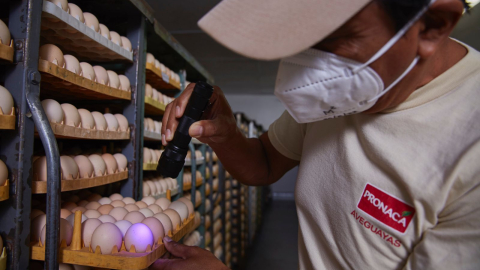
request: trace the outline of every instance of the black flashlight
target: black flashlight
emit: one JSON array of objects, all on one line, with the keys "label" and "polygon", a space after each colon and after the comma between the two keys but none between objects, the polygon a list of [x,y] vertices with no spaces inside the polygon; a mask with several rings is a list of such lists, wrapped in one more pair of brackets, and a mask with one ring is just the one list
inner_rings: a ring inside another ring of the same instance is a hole
[{"label": "black flashlight", "polygon": [[181,118],[172,140],[166,147],[160,158],[157,170],[162,176],[167,177],[176,178],[182,169],[183,168],[191,139],[189,135],[189,127],[195,122],[200,120],[203,113],[206,108],[213,93],[213,86],[201,81],[196,83],[193,91],[186,107],[184,115]]}]

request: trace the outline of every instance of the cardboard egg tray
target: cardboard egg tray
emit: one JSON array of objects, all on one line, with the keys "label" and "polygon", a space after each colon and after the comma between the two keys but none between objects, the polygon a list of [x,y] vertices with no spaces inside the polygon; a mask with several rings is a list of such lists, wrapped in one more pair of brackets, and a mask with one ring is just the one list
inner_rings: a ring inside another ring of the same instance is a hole
[{"label": "cardboard egg tray", "polygon": [[[83,178],[72,180],[61,180],[61,192],[67,191],[83,189],[98,186],[104,185],[124,180],[128,178],[128,170],[126,169],[125,171],[103,176],[87,178]],[[47,193],[47,181],[37,181],[33,180],[32,183],[32,194],[43,194]]]},{"label": "cardboard egg tray", "polygon": [[5,270],[6,268],[7,257],[6,254],[6,249],[4,246],[0,254],[0,270]]},{"label": "cardboard egg tray", "polygon": [[127,50],[108,39],[87,26],[56,5],[47,1],[43,1],[43,8],[41,30],[41,36],[45,43],[51,43],[57,45],[66,54],[74,54],[80,61],[91,60],[96,62],[101,61],[125,60],[131,62],[133,58],[133,52]]},{"label": "cardboard egg tray", "polygon": [[5,61],[11,63],[13,62],[14,51],[13,44],[13,40],[11,40],[10,45],[0,43],[0,59],[1,61]]},{"label": "cardboard egg tray", "polygon": [[154,115],[156,116],[163,115],[165,111],[166,107],[166,105],[156,100],[151,97],[145,96],[145,115]]},{"label": "cardboard egg tray", "polygon": [[0,109],[0,129],[4,129],[13,130],[15,129],[15,120],[16,120],[14,112],[15,112],[15,108],[12,108],[12,111],[8,114],[4,114],[1,108]]},{"label": "cardboard egg tray", "polygon": [[8,199],[9,197],[9,181],[8,178],[3,186],[0,186],[0,201],[3,201]]},{"label": "cardboard egg tray", "polygon": [[[146,252],[141,253],[137,253],[134,246],[130,247],[128,252],[123,241],[119,252],[114,246],[112,254],[102,254],[99,246],[94,251],[91,246],[87,247],[83,244],[81,233],[81,221],[82,215],[80,211],[76,211],[75,216],[72,241],[69,247],[66,245],[65,240],[61,241],[58,257],[59,263],[72,264],[111,269],[134,270],[140,270],[148,268],[150,265],[167,252],[161,238],[156,241],[152,247],[148,246]],[[178,241],[188,233],[192,231],[194,224],[194,216],[193,214],[183,221],[181,226],[177,225],[174,232],[169,231],[168,234],[174,241]],[[45,261],[45,247],[40,241],[31,243],[30,253],[31,259]]]},{"label": "cardboard egg tray", "polygon": [[158,164],[159,163],[143,163],[143,170],[146,171],[156,171]]},{"label": "cardboard egg tray", "polygon": [[144,140],[155,141],[161,141],[161,134],[149,131],[150,130],[144,130]]},{"label": "cardboard egg tray", "polygon": [[146,66],[146,82],[150,84],[152,87],[157,89],[158,90],[175,90],[175,92],[177,92],[181,90],[181,84],[170,79],[170,77],[168,76],[159,69],[155,67],[155,65],[151,63],[147,63]]},{"label": "cardboard egg tray", "polygon": [[126,132],[116,131],[118,132],[112,131],[106,131],[93,129],[87,129],[79,127],[68,126],[62,123],[56,123],[50,122],[51,127],[53,132],[57,138],[79,138],[84,139],[107,140],[126,140],[130,139],[130,132],[129,128]]},{"label": "cardboard egg tray", "polygon": [[83,99],[108,100],[122,99],[127,100],[131,100],[131,92],[118,89],[93,81],[70,71],[55,64],[41,59],[38,68],[42,75],[42,89],[47,89],[49,90],[45,93],[52,98],[61,97],[64,101],[66,97],[74,100],[79,98]]}]

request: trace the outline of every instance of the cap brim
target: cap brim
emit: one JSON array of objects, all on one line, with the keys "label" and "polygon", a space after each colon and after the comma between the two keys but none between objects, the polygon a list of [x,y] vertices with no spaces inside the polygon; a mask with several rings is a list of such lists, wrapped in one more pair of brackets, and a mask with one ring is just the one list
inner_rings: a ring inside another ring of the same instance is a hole
[{"label": "cap brim", "polygon": [[249,58],[264,60],[273,60],[283,58],[300,52],[313,46],[338,28],[364,7],[370,0],[283,0],[224,0],[203,17],[198,23],[199,27],[221,44],[234,51]]}]

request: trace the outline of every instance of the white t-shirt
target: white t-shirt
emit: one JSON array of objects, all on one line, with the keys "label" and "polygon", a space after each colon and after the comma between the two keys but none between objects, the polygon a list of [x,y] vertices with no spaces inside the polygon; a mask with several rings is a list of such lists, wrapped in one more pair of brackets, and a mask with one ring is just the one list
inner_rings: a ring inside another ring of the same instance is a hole
[{"label": "white t-shirt", "polygon": [[275,148],[286,157],[300,161],[299,171],[295,193],[299,224],[299,269],[480,269],[480,53],[467,46],[469,52],[461,61],[425,86],[415,91],[404,103],[386,113],[370,115],[360,114],[306,124],[299,124],[286,112],[271,126],[268,135]]}]

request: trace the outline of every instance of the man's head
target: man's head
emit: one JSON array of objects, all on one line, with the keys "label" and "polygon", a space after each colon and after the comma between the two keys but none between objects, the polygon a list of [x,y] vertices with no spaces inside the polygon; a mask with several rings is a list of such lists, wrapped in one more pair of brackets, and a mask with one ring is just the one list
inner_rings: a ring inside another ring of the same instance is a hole
[{"label": "man's head", "polygon": [[[268,59],[282,58],[311,47],[336,54],[363,63],[367,61],[394,36],[399,29],[424,7],[429,4],[430,0],[375,0],[371,1],[349,0],[312,1],[308,0],[289,1],[225,0],[198,24],[222,44],[248,57]],[[368,112],[378,112],[395,106],[401,103],[416,89],[442,73],[447,66],[461,53],[459,48],[454,45],[448,37],[464,11],[464,2],[460,0],[436,0],[421,19],[416,22],[401,39],[377,60],[370,65],[381,77],[385,86],[389,85],[404,72],[416,56],[420,57],[419,63],[405,78],[371,108]],[[229,21],[228,16],[223,16],[237,6],[237,21]],[[282,5],[278,11],[290,21],[283,21],[275,15],[275,5]],[[243,21],[238,13],[248,12],[251,7],[253,15],[249,13],[249,21]],[[258,33],[263,29],[271,31],[276,28],[277,34],[266,33],[268,39]],[[312,43],[312,36],[317,37],[318,44]],[[289,36],[295,36],[298,40],[289,40]],[[296,32],[292,30],[292,24],[297,26]],[[294,5],[310,5],[305,8]],[[226,27],[238,28],[226,31]],[[265,17],[255,21],[260,15]],[[269,5],[264,3],[270,3],[270,13],[268,13]],[[319,12],[320,19],[314,15]],[[272,44],[271,39],[277,39]],[[316,10],[312,14],[309,10]],[[310,17],[307,22],[305,17]],[[222,25],[216,25],[215,21]],[[239,37],[244,41],[239,41]]]}]

